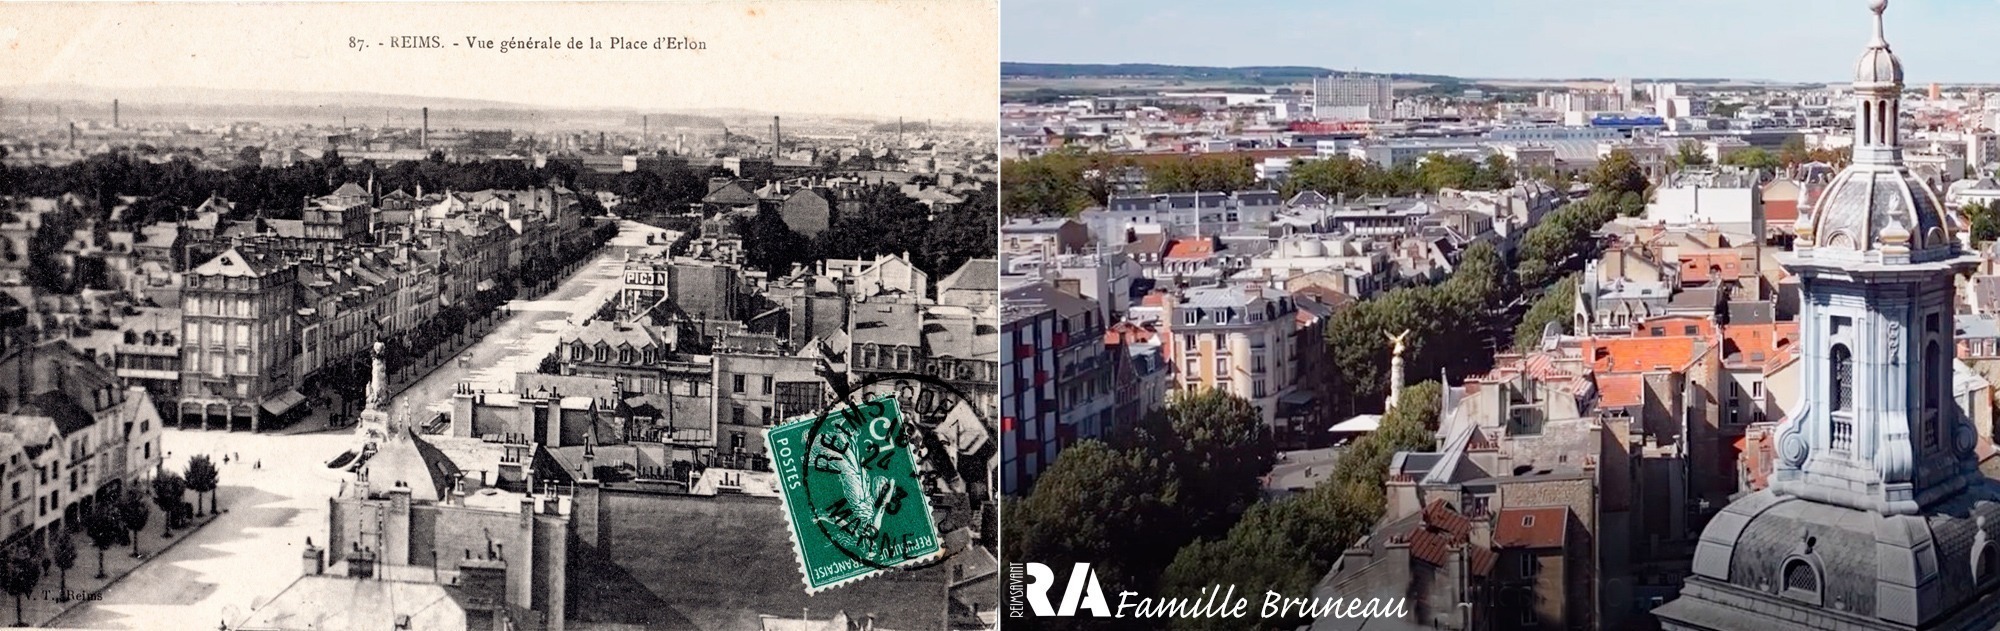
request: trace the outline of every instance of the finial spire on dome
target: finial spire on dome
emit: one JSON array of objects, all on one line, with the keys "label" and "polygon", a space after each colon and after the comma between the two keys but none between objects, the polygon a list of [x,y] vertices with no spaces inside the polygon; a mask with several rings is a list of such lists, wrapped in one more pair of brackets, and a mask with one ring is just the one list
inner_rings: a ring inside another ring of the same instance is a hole
[{"label": "finial spire on dome", "polygon": [[1871,48],[1887,49],[1889,45],[1886,39],[1884,23],[1884,15],[1889,0],[1870,0],[1870,8],[1874,15],[1874,36],[1871,42]]}]

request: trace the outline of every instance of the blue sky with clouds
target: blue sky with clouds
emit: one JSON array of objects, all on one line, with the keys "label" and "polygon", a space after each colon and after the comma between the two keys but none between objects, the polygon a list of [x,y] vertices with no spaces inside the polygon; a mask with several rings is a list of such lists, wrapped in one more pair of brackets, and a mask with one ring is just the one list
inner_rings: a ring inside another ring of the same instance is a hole
[{"label": "blue sky with clouds", "polygon": [[[1006,0],[1002,2],[1002,58],[1007,61],[1086,63],[1154,63],[1215,66],[1298,65],[1370,71],[1439,74],[1481,78],[1660,77],[1718,77],[1791,81],[1844,81],[1871,34],[1866,0]],[[1887,16],[1888,38],[1906,66],[1910,84],[1969,82],[2000,83],[2000,0],[1892,0]]]}]

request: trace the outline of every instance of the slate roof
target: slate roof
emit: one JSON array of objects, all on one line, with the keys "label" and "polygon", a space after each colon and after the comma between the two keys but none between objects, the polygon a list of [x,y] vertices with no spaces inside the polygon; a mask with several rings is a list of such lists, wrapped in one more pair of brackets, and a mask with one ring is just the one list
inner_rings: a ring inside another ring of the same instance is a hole
[{"label": "slate roof", "polygon": [[304,629],[309,628],[327,631],[357,631],[398,628],[398,620],[407,617],[408,628],[427,629],[466,629],[471,621],[461,601],[453,593],[454,589],[431,583],[355,579],[329,574],[301,576],[269,601],[240,620],[231,620],[232,628]]},{"label": "slate roof", "polygon": [[941,289],[947,289],[981,291],[998,291],[998,260],[990,258],[975,258],[968,261],[943,279],[939,284]]}]

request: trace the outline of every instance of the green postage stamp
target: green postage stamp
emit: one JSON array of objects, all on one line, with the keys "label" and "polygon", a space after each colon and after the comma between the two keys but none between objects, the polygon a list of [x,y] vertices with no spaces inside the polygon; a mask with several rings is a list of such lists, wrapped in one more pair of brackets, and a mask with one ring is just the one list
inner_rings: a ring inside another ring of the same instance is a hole
[{"label": "green postage stamp", "polygon": [[910,434],[895,398],[883,396],[770,428],[765,435],[808,593],[819,591],[896,567],[933,558],[941,552],[941,541],[909,447]]}]

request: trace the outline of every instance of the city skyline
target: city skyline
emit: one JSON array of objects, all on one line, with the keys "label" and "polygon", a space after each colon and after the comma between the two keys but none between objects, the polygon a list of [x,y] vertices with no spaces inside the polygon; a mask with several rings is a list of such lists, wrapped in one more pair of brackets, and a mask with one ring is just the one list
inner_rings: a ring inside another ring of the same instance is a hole
[{"label": "city skyline", "polygon": [[[1443,75],[1476,79],[1648,78],[1717,78],[1809,83],[1846,82],[1847,64],[1830,61],[1851,58],[1854,40],[1867,38],[1866,26],[1844,17],[1864,3],[1832,3],[1821,0],[1762,0],[1752,3],[1706,0],[1662,4],[1622,0],[1608,3],[1580,0],[1491,3],[1454,0],[1394,3],[1343,1],[1324,3],[1272,0],[1224,6],[1177,0],[1165,2],[1015,0],[1003,7],[1002,60],[1012,62],[1073,63],[1148,63],[1201,66],[1312,66],[1377,73]],[[1910,77],[1911,85],[2000,81],[1985,75],[1977,39],[1911,36],[1897,42],[1897,54],[1924,73]],[[2000,19],[2000,3],[1971,0],[1903,0],[1890,17],[1891,29],[1914,34],[1944,34],[1963,23]],[[1275,14],[1286,14],[1282,28],[1258,30],[1252,38],[1228,26]],[[1176,45],[1184,37],[1229,40],[1228,46]]]},{"label": "city skyline", "polygon": [[[562,5],[519,5],[500,12],[478,6],[416,5],[44,5],[0,7],[0,67],[23,69],[0,78],[0,91],[31,97],[35,86],[81,85],[107,89],[196,89],[385,94],[496,101],[534,108],[688,110],[719,108],[780,109],[818,115],[986,120],[998,95],[988,67],[997,41],[993,1],[943,5],[903,1],[844,6],[833,14],[833,3],[790,3],[754,7],[683,1],[669,7],[606,3],[581,12]],[[706,50],[476,50],[461,45],[468,36],[490,39],[679,37],[703,42]],[[435,36],[439,49],[389,48],[390,36]],[[845,59],[869,60],[874,72],[849,71]],[[365,41],[366,49],[350,48],[350,37]],[[402,28],[383,25],[451,25]]]}]

